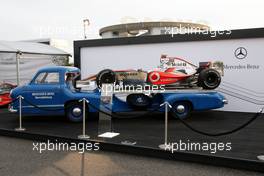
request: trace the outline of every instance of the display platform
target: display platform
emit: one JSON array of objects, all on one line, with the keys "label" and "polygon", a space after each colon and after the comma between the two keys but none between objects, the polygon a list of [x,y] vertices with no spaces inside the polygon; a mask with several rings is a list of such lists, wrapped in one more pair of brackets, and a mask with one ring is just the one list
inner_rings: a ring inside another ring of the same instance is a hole
[{"label": "display platform", "polygon": [[[257,159],[257,156],[264,154],[264,131],[263,127],[264,119],[262,115],[247,127],[233,134],[219,137],[209,137],[198,134],[185,127],[179,120],[173,119],[169,119],[168,130],[168,143],[182,141],[187,143],[192,142],[202,143],[204,142],[213,143],[217,142],[232,143],[232,151],[218,151],[214,154],[207,151],[174,151],[174,153],[160,149],[159,145],[164,143],[164,114],[153,114],[155,115],[133,118],[113,119],[112,127],[114,132],[121,134],[111,139],[98,137],[98,120],[86,120],[86,132],[90,137],[89,142],[100,142],[100,150],[106,150],[148,156],[163,158],[173,160],[181,160],[237,168],[264,172],[264,162]],[[13,130],[19,126],[18,115],[9,113],[6,109],[0,109],[0,135],[3,135],[42,141],[55,140],[69,142],[77,142],[84,141],[77,138],[82,132],[82,123],[73,123],[68,121],[63,117],[23,117],[23,126],[27,130],[23,132],[17,132]],[[255,114],[245,113],[224,112],[214,111],[198,112],[192,113],[191,117],[185,120],[186,122],[199,130],[214,133],[228,131],[237,127],[249,120]]]}]

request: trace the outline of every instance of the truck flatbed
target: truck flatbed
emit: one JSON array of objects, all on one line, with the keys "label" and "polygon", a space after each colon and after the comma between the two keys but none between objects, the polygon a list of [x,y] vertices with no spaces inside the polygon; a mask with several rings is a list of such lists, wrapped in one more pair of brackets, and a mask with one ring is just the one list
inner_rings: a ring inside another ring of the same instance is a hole
[{"label": "truck flatbed", "polygon": [[[74,89],[73,81],[80,73],[80,69],[73,67],[47,67],[39,70],[33,78],[27,85],[15,88],[10,95],[13,100],[20,96],[24,97],[22,103],[23,115],[65,115],[70,120],[76,122],[82,121],[84,109],[82,104],[80,101],[88,100],[90,106],[87,106],[87,111],[92,113],[97,112],[103,99],[107,100],[107,101],[112,99],[111,103],[113,112],[133,112],[139,110],[152,111],[155,109],[159,109],[159,111],[164,112],[164,108],[159,108],[161,103],[167,102],[172,105],[171,112],[174,117],[179,118],[185,118],[189,115],[191,111],[197,111],[222,108],[226,102],[225,97],[216,91],[214,90],[210,91],[195,87],[196,88],[185,89],[177,87],[166,89],[168,90],[160,89],[147,88],[145,87],[140,89],[136,88],[127,90],[120,87],[115,87],[119,89],[111,89],[107,91],[101,92],[97,89],[96,85],[88,84],[90,85],[85,84],[77,86],[80,90]],[[10,104],[10,111],[18,112],[20,106],[18,100]]]}]

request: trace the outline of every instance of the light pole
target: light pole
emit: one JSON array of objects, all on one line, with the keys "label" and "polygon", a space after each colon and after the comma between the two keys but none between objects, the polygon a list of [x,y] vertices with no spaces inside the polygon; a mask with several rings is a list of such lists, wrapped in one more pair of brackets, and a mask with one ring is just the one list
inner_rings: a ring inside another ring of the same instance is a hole
[{"label": "light pole", "polygon": [[88,27],[90,24],[90,23],[89,19],[85,19],[83,20],[84,34],[84,39],[87,39],[87,36],[86,32],[88,28]]},{"label": "light pole", "polygon": [[23,52],[18,51],[16,54],[16,68],[17,82],[17,86],[21,85],[20,84],[20,61],[22,53]]}]

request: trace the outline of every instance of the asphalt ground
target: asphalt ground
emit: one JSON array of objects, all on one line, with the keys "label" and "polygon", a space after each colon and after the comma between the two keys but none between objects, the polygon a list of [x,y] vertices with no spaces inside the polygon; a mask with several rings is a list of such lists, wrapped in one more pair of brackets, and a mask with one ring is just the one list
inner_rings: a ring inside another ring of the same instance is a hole
[{"label": "asphalt ground", "polygon": [[[214,153],[211,151],[193,150],[184,152],[194,153],[206,155],[254,161],[260,162],[259,161],[256,156],[264,154],[264,133],[263,125],[264,120],[263,115],[247,127],[233,134],[219,137],[209,137],[198,134],[185,127],[179,120],[169,119],[168,132],[168,142],[173,142],[178,143],[181,141],[186,143],[191,142],[203,144],[203,142],[209,143],[231,143],[232,148],[229,152],[225,150]],[[160,114],[155,114],[136,118],[131,118],[113,119],[113,131],[121,134],[113,139],[106,139],[98,138],[98,121],[94,120],[87,120],[86,125],[86,131],[92,139],[105,141],[109,143],[120,144],[125,141],[134,142],[136,143],[135,147],[145,147],[159,150],[158,146],[164,142],[164,117]],[[200,130],[213,133],[228,131],[237,127],[249,120],[254,114],[242,113],[232,113],[212,111],[206,112],[197,112],[192,114],[186,121],[187,123]],[[60,136],[73,139],[77,139],[77,136],[82,133],[82,123],[72,123],[68,121],[63,117],[48,116],[48,117],[35,117],[23,117],[23,126],[27,129],[26,133]],[[9,113],[6,109],[0,109],[0,129],[6,129],[12,131],[18,126],[18,115]]]},{"label": "asphalt ground", "polygon": [[81,154],[77,152],[61,151],[46,151],[42,153],[33,150],[33,141],[7,137],[0,137],[0,175],[9,176],[49,176],[53,175],[60,176],[90,176],[140,176],[144,175],[157,176],[163,175],[170,176],[212,176],[210,175],[219,176],[227,175],[230,176],[258,176],[263,175],[263,173],[251,172],[249,171],[232,169],[221,167],[210,166],[186,162],[173,161],[147,157],[130,155],[111,152],[104,152],[100,151],[88,152]]}]

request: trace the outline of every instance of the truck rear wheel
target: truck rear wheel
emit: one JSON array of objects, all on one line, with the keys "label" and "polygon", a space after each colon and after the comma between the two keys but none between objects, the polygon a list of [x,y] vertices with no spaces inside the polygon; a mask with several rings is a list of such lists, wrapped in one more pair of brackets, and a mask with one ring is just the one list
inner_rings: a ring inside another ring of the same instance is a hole
[{"label": "truck rear wheel", "polygon": [[188,118],[192,110],[192,104],[190,102],[186,101],[178,101],[180,102],[176,102],[172,105],[171,114],[174,118],[179,119],[177,118],[183,119]]},{"label": "truck rear wheel", "polygon": [[102,86],[102,84],[111,84],[116,82],[116,76],[115,72],[109,69],[106,69],[101,71],[97,74],[96,78],[96,82],[98,87],[101,88]]},{"label": "truck rear wheel", "polygon": [[214,70],[215,69],[205,68],[207,69],[203,69],[200,73],[198,77],[198,86],[202,87],[204,89],[214,89],[218,87],[220,85],[221,81],[221,76],[218,71]]},{"label": "truck rear wheel", "polygon": [[[82,122],[83,120],[83,107],[82,103],[76,102],[70,102],[67,106],[66,113],[67,119],[73,122]],[[88,117],[89,109],[86,105],[86,110],[85,115],[86,115],[85,119],[86,118]]]}]

